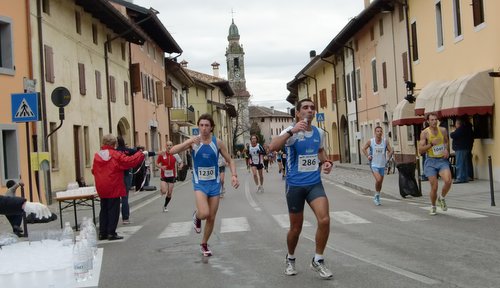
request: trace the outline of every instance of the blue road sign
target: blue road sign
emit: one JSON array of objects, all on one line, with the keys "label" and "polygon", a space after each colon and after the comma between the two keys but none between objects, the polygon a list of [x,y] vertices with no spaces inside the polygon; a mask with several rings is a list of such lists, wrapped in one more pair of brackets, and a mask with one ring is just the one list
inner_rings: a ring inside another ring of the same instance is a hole
[{"label": "blue road sign", "polygon": [[39,121],[38,98],[38,93],[19,93],[15,94],[11,94],[11,104],[12,122],[30,122]]},{"label": "blue road sign", "polygon": [[192,128],[192,135],[196,136],[199,135],[199,128]]},{"label": "blue road sign", "polygon": [[318,113],[317,112],[316,117],[317,122],[324,122],[324,113]]}]

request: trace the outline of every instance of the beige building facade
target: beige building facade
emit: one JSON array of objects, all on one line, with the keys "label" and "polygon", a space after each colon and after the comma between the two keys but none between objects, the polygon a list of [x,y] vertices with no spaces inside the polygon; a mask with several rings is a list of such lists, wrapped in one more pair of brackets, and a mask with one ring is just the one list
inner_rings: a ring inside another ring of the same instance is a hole
[{"label": "beige building facade", "polygon": [[[93,181],[91,166],[94,153],[99,150],[102,136],[109,133],[127,135],[131,135],[132,115],[129,68],[130,62],[129,41],[139,44],[143,43],[146,36],[134,26],[106,0],[82,1],[56,0],[45,1],[38,12],[35,0],[31,1],[30,22],[32,29],[32,51],[34,78],[38,80],[37,90],[41,92],[42,98],[43,120],[38,127],[41,135],[38,145],[42,151],[49,151],[51,159],[50,175],[45,175],[47,193],[52,197],[51,191],[65,190],[68,183],[83,179],[90,185]],[[64,109],[64,121],[59,115],[60,109],[51,102],[51,94],[59,87],[65,87],[72,98]]]}]

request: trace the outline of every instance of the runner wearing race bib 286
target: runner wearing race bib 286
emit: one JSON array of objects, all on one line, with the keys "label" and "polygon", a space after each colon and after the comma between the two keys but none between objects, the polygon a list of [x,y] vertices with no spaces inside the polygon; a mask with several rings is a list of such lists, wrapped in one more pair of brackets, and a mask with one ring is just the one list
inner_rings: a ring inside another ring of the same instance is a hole
[{"label": "runner wearing race bib 286", "polygon": [[[287,128],[278,136],[273,138],[269,148],[273,151],[279,151],[285,144],[287,159],[286,166],[286,197],[289,214],[290,226],[287,236],[287,242],[288,252],[285,258],[285,275],[296,275],[295,260],[294,254],[302,228],[304,219],[304,211],[305,201],[310,206],[317,220],[316,241],[315,255],[312,259],[310,266],[322,279],[331,279],[333,275],[330,270],[326,267],[323,254],[327,243],[330,231],[329,203],[321,179],[321,170],[328,175],[332,168],[332,162],[328,160],[324,148],[324,131],[310,124],[315,115],[315,103],[310,99],[301,99],[296,106],[296,124]],[[303,135],[297,135],[301,130]]]}]

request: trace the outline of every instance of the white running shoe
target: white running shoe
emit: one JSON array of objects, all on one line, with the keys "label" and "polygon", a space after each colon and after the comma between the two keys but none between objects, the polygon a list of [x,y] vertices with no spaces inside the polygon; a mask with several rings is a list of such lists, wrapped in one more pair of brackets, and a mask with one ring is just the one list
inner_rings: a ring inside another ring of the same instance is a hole
[{"label": "white running shoe", "polygon": [[323,259],[315,262],[313,257],[311,264],[311,266],[312,270],[318,272],[319,276],[323,279],[329,279],[333,278],[333,274],[332,273],[326,266]]},{"label": "white running shoe", "polygon": [[288,254],[286,257],[285,264],[286,262],[285,275],[292,276],[297,274],[297,272],[295,266],[295,259],[292,259],[288,258]]}]

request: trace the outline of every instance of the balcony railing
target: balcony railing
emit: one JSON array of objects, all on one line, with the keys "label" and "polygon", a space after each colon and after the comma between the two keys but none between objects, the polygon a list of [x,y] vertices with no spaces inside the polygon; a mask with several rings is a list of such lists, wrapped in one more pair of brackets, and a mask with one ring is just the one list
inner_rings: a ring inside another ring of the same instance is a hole
[{"label": "balcony railing", "polygon": [[170,109],[170,113],[171,121],[188,122],[195,124],[195,115],[194,111],[190,111],[187,107],[182,107],[184,108],[172,108]]}]

